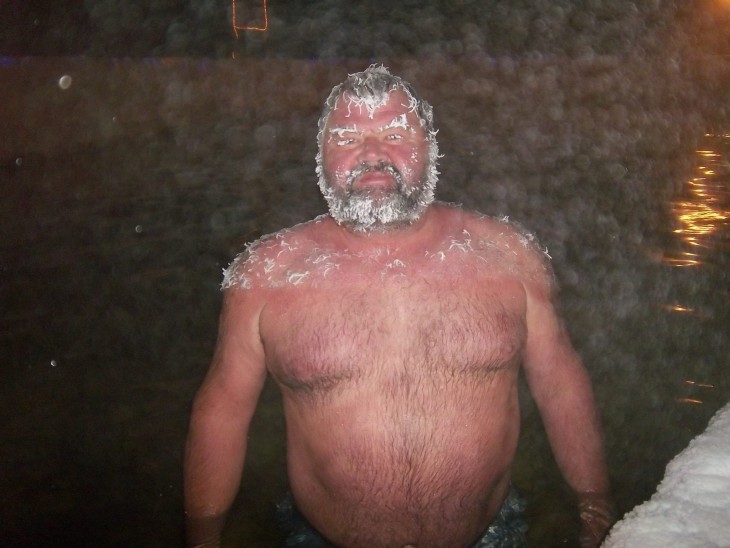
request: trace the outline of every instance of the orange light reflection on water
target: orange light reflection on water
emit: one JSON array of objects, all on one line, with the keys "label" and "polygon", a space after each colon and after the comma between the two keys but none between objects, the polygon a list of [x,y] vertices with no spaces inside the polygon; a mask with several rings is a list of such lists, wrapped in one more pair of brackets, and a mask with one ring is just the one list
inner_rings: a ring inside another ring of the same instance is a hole
[{"label": "orange light reflection on water", "polygon": [[681,403],[692,404],[701,404],[704,403],[700,400],[695,399],[691,398],[677,398],[677,402]]},{"label": "orange light reflection on water", "polygon": [[704,264],[703,256],[712,251],[727,249],[728,245],[726,232],[730,221],[730,208],[728,202],[730,183],[730,163],[727,158],[730,147],[730,134],[705,134],[703,147],[696,151],[696,166],[694,176],[684,184],[682,195],[672,201],[672,209],[677,225],[673,233],[677,235],[680,245],[685,249],[672,254],[665,254],[663,262],[676,267],[694,267]]},{"label": "orange light reflection on water", "polygon": [[688,379],[684,381],[684,383],[689,385],[701,388],[709,388],[711,389],[716,387],[712,384],[706,383],[702,383]]},{"label": "orange light reflection on water", "polygon": [[682,306],[680,305],[665,305],[664,308],[670,311],[684,313],[693,313],[695,312],[694,308]]},{"label": "orange light reflection on water", "polygon": [[710,319],[713,317],[693,307],[685,306],[678,304],[666,304],[661,306],[661,308],[669,312],[675,313],[704,320],[705,319]]},{"label": "orange light reflection on water", "polygon": [[[696,389],[714,389],[715,387],[713,384],[700,382],[688,379],[684,379],[684,383],[692,392],[696,392]],[[695,397],[679,397],[674,400],[680,403],[687,404],[696,405],[704,403],[704,401],[698,397],[693,395]],[[703,392],[706,394],[708,392]]]}]

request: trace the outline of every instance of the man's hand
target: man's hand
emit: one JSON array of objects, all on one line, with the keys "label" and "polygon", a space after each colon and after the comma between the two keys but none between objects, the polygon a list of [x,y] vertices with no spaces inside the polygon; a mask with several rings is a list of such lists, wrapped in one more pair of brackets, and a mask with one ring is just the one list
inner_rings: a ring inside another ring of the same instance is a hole
[{"label": "man's hand", "polygon": [[578,495],[578,504],[581,522],[580,544],[581,548],[595,548],[599,547],[615,521],[615,513],[612,502],[608,496],[595,493],[582,493]]}]

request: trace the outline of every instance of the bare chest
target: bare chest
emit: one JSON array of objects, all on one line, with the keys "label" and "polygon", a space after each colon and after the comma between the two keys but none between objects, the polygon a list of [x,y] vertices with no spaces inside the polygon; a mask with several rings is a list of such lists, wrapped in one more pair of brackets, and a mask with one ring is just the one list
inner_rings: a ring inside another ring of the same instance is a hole
[{"label": "bare chest", "polygon": [[436,390],[448,384],[484,381],[496,371],[515,365],[524,342],[524,296],[517,282],[496,278],[476,278],[468,275],[444,275],[432,276],[423,273],[405,279],[376,276],[355,281],[351,279],[332,280],[324,287],[289,287],[275,291],[262,316],[261,327],[269,370],[282,385],[303,395],[324,395],[361,386],[407,388],[427,385]]}]

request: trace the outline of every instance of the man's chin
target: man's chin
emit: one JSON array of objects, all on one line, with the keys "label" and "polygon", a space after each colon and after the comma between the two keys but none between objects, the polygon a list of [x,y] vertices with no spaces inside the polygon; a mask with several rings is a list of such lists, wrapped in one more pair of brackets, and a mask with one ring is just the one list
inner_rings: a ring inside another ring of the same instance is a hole
[{"label": "man's chin", "polygon": [[433,192],[427,192],[426,186],[416,191],[415,195],[405,196],[394,186],[370,184],[361,189],[351,187],[350,193],[334,192],[330,186],[320,180],[320,188],[324,189],[323,193],[328,204],[331,216],[337,223],[358,232],[382,232],[394,230],[408,226],[419,220],[433,200]]}]

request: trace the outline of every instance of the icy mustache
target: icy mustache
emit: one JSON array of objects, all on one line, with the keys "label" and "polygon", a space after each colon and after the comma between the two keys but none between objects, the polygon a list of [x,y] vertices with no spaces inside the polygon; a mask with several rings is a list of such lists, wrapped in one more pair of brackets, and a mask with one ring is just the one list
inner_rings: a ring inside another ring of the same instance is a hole
[{"label": "icy mustache", "polygon": [[382,161],[375,164],[368,164],[364,163],[359,165],[352,170],[347,180],[347,188],[351,189],[354,182],[357,178],[367,173],[375,172],[387,174],[392,176],[396,184],[396,188],[399,190],[403,188],[403,181],[401,173],[398,170],[393,164]]}]

